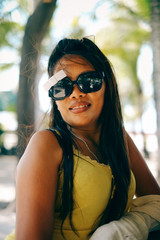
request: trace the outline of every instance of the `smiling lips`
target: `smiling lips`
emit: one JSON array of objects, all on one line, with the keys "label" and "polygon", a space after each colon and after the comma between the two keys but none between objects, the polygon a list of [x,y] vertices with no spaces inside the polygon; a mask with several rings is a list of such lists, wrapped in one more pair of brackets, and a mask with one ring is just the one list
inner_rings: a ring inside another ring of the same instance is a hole
[{"label": "smiling lips", "polygon": [[70,110],[74,113],[78,113],[88,110],[88,108],[92,105],[86,102],[78,102],[73,104],[72,104],[70,108],[68,109]]}]

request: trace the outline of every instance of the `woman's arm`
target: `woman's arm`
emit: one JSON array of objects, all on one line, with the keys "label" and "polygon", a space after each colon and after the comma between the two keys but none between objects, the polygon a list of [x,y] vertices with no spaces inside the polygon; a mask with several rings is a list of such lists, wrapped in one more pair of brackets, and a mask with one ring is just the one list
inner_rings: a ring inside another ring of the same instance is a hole
[{"label": "woman's arm", "polygon": [[17,168],[16,187],[16,240],[48,240],[52,239],[54,216],[54,209],[56,194],[58,179],[58,168],[61,162],[62,158],[62,151],[55,136],[49,131],[42,131],[35,134],[31,139],[24,154],[21,159],[19,163]]},{"label": "woman's arm", "polygon": [[160,194],[160,188],[158,184],[153,176],[146,163],[141,154],[135,145],[133,141],[130,136],[126,132],[126,137],[128,146],[128,150],[129,154],[131,168],[133,172],[136,179],[136,192],[137,196],[140,196],[152,194]]}]

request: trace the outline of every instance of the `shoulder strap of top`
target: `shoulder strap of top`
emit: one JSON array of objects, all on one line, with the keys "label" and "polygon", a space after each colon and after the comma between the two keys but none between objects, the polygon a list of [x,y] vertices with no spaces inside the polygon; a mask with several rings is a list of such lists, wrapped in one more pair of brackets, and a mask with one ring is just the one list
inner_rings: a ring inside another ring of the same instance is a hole
[{"label": "shoulder strap of top", "polygon": [[54,129],[48,129],[46,130],[50,131],[56,136],[57,140],[63,150],[64,142],[63,144],[63,139],[59,131],[58,130],[53,128]]},{"label": "shoulder strap of top", "polygon": [[65,132],[63,130],[55,128],[51,128],[53,129],[46,129],[52,132],[56,137],[58,142],[59,142],[59,144],[62,149],[63,153],[63,157],[65,168],[69,167],[68,161],[70,161],[70,163],[73,159],[73,149],[72,142]]},{"label": "shoulder strap of top", "polygon": [[63,169],[62,168],[64,156],[64,142],[62,137],[59,131],[58,130],[53,128],[54,129],[45,129],[52,132],[56,137],[59,144],[63,151],[63,158],[59,166],[59,170]]}]

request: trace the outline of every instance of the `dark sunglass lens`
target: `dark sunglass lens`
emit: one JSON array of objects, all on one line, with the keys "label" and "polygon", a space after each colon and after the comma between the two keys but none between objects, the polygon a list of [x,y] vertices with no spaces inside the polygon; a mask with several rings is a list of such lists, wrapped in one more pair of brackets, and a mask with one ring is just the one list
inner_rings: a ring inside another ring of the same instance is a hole
[{"label": "dark sunglass lens", "polygon": [[61,100],[65,98],[70,95],[70,93],[72,90],[72,85],[69,79],[65,78],[61,80],[56,84],[52,87],[52,95],[55,100]]},{"label": "dark sunglass lens", "polygon": [[55,99],[62,98],[66,97],[65,96],[65,89],[56,87],[56,88],[53,89],[53,95]]},{"label": "dark sunglass lens", "polygon": [[94,72],[90,74],[86,74],[86,77],[85,74],[81,76],[78,80],[78,85],[82,92],[87,93],[95,92],[100,90],[102,86],[103,81],[103,77],[99,74],[97,73],[95,74]]}]

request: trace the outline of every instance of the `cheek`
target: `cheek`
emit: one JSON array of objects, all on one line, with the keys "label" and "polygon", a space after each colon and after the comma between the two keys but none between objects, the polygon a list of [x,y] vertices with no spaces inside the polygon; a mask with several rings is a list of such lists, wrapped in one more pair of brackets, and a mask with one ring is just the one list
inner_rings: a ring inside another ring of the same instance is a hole
[{"label": "cheek", "polygon": [[105,89],[105,85],[103,85],[102,88],[98,93],[98,95],[96,99],[96,107],[98,113],[99,111],[99,115],[101,113],[104,103]]},{"label": "cheek", "polygon": [[102,89],[102,94],[105,95],[106,85],[105,81],[103,81],[102,87],[101,91]]},{"label": "cheek", "polygon": [[98,93],[97,91],[98,94],[97,99],[99,99],[98,103],[99,101],[102,105],[104,102],[105,90],[106,88],[105,83],[104,81],[101,89]]},{"label": "cheek", "polygon": [[105,92],[106,90],[106,84],[107,83],[103,82],[102,89],[102,93],[101,98],[104,105]]}]

